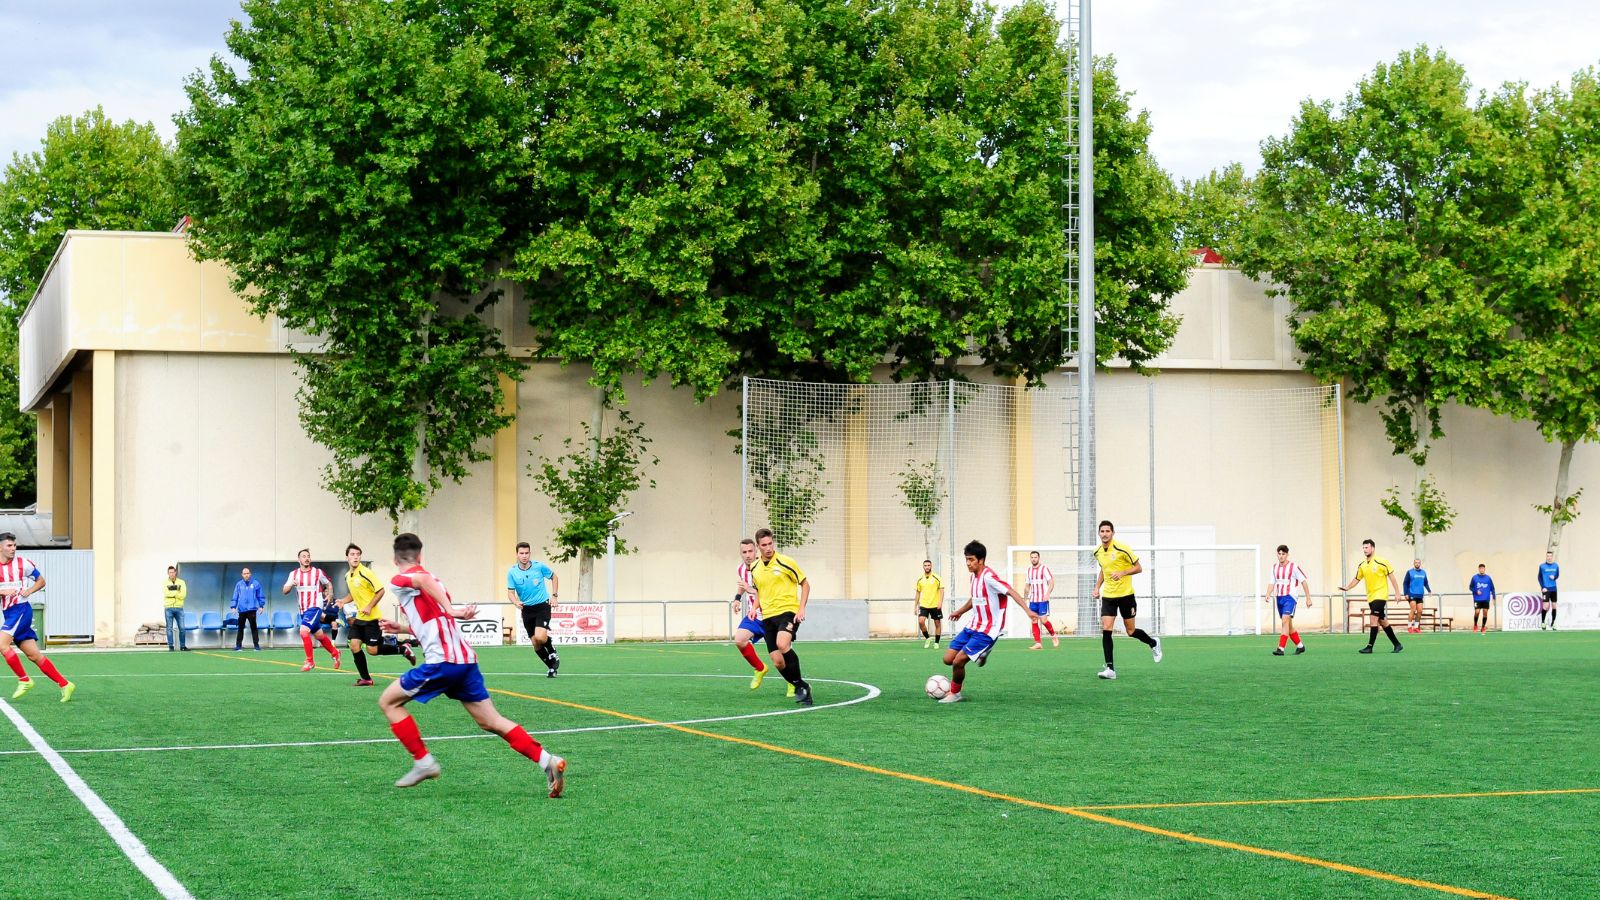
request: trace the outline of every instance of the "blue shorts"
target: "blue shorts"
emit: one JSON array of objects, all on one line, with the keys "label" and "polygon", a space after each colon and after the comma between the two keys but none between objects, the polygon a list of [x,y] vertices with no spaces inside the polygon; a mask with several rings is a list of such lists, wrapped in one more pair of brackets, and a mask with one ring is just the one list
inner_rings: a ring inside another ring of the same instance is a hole
[{"label": "blue shorts", "polygon": [[995,638],[982,632],[969,628],[964,628],[948,645],[948,650],[965,652],[969,659],[976,659],[989,651],[995,643]]},{"label": "blue shorts", "polygon": [[1044,601],[1032,601],[1028,602],[1028,609],[1033,613],[1037,615],[1050,615],[1050,601],[1046,600]]},{"label": "blue shorts", "polygon": [[408,670],[400,677],[399,684],[412,699],[420,703],[425,703],[442,694],[449,698],[465,703],[485,700],[490,698],[477,663],[425,663]]},{"label": "blue shorts", "polygon": [[735,630],[742,629],[751,633],[753,639],[762,639],[766,636],[760,621],[746,617],[741,619]]},{"label": "blue shorts", "polygon": [[1277,611],[1280,616],[1290,616],[1294,615],[1297,603],[1293,596],[1278,596],[1276,599]]},{"label": "blue shorts", "polygon": [[321,607],[312,607],[302,612],[299,621],[300,626],[306,628],[313,633],[328,627],[323,621],[323,611]]},{"label": "blue shorts", "polygon": [[0,630],[11,635],[15,643],[19,644],[25,641],[32,640],[38,641],[39,637],[32,626],[33,616],[33,609],[30,603],[24,601],[6,609],[4,613],[3,625]]}]

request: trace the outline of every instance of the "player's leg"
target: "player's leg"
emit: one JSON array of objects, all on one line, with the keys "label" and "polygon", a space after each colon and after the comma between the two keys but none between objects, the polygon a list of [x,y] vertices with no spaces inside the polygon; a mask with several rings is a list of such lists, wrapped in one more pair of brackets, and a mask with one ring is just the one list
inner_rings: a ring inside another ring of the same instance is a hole
[{"label": "player's leg", "polygon": [[1054,627],[1049,615],[1049,604],[1046,602],[1043,613],[1040,616],[1040,620],[1049,635],[1052,639],[1052,646],[1059,649],[1060,643],[1059,637]]},{"label": "player's leg", "polygon": [[780,674],[795,687],[795,695],[797,702],[803,705],[811,705],[812,701],[809,684],[803,678],[799,657],[793,647],[794,638],[798,628],[791,613],[787,613],[779,617],[779,627],[777,628],[775,658],[781,656]]},{"label": "player's leg", "polygon": [[1028,606],[1029,611],[1034,614],[1031,618],[1030,626],[1030,630],[1033,642],[1029,649],[1034,650],[1042,649],[1041,634],[1041,628],[1039,615],[1040,609],[1040,605],[1033,601],[1029,601]]},{"label": "player's leg", "polygon": [[363,641],[364,627],[359,621],[352,625],[349,635],[349,647],[358,673],[357,686],[369,686],[373,684],[366,657],[375,650]]},{"label": "player's leg", "polygon": [[378,705],[388,721],[391,731],[413,758],[414,764],[411,770],[394,783],[399,787],[410,787],[430,779],[439,777],[441,769],[427,749],[415,720],[403,707],[412,699],[414,689],[421,688],[421,680],[407,687],[408,677],[404,677],[387,685],[378,700]]},{"label": "player's leg", "polygon": [[751,627],[760,628],[756,624],[747,620],[743,620],[740,627],[734,632],[734,642],[741,656],[752,668],[754,672],[750,686],[752,690],[758,689],[770,668],[762,660],[751,641],[757,634]]},{"label": "player's leg", "polygon": [[1541,630],[1545,630],[1547,626],[1547,619],[1551,605],[1548,591],[1546,591],[1541,602],[1540,615],[1540,620]]},{"label": "player's leg", "polygon": [[942,610],[940,610],[938,615],[930,616],[933,620],[934,624],[934,637],[933,644],[936,649],[939,646],[942,635]]},{"label": "player's leg", "polygon": [[554,646],[552,637],[546,625],[541,625],[535,629],[534,638],[537,647],[543,650],[541,655],[547,667],[547,677],[555,677],[559,671],[560,663],[559,655]]},{"label": "player's leg", "polygon": [[[0,630],[0,654],[17,677],[18,685],[11,699],[18,699],[32,689],[34,684],[23,668],[21,658],[14,648],[13,634],[6,630]],[[7,628],[11,627],[11,623],[7,622]]]},{"label": "player's leg", "polygon": [[1558,604],[1557,600],[1552,599],[1549,604],[1549,615],[1550,631],[1556,631],[1557,612]]},{"label": "player's leg", "polygon": [[961,692],[965,677],[966,667],[969,658],[964,650],[947,654],[948,664],[951,668],[951,688],[949,694],[939,702],[959,702],[961,698]]},{"label": "player's leg", "polygon": [[1137,609],[1135,600],[1131,597],[1120,603],[1124,622],[1125,632],[1131,637],[1142,642],[1151,648],[1154,661],[1160,663],[1163,653],[1159,639],[1151,636],[1142,629],[1137,627],[1136,620]]},{"label": "player's leg", "polygon": [[917,625],[921,635],[924,639],[924,648],[931,646],[931,639],[928,630],[926,611],[919,607],[916,612],[916,617]]},{"label": "player's leg", "polygon": [[69,702],[77,687],[63,676],[41,650],[37,639],[33,637],[30,629],[28,638],[17,642],[17,648],[47,677],[61,689],[61,702]]},{"label": "player's leg", "polygon": [[305,661],[301,671],[309,671],[314,667],[312,634],[303,617],[298,630],[303,645],[305,656]]},{"label": "player's leg", "polygon": [[546,774],[550,798],[559,797],[564,789],[565,759],[552,753],[532,737],[522,726],[499,713],[489,698],[473,701],[462,701],[462,705],[481,729],[501,736],[513,750],[537,763]]},{"label": "player's leg", "polygon": [[1116,618],[1113,610],[1108,613],[1106,600],[1102,600],[1102,613],[1101,617],[1102,635],[1102,646],[1105,665],[1099,676],[1103,678],[1115,678],[1114,657],[1113,630]]}]

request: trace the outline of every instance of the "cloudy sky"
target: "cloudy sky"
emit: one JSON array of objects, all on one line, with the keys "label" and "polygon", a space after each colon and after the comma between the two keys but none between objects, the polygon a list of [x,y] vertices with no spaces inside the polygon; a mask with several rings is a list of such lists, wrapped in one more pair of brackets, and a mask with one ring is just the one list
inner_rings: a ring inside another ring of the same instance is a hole
[{"label": "cloudy sky", "polygon": [[[1178,177],[1196,177],[1236,159],[1252,169],[1259,163],[1257,147],[1262,138],[1283,134],[1301,99],[1340,99],[1374,64],[1422,42],[1444,49],[1462,63],[1479,88],[1517,79],[1542,86],[1565,81],[1575,70],[1600,63],[1600,3],[1588,0],[1245,0],[1208,4],[1160,0],[1098,0],[1094,6],[1094,52],[1117,57],[1121,85],[1135,92],[1135,105],[1151,111],[1154,150],[1161,164]],[[223,47],[222,37],[239,7],[235,0],[0,0],[0,162],[36,148],[52,118],[102,105],[113,119],[151,121],[170,138],[173,115],[185,106],[181,82]]]}]

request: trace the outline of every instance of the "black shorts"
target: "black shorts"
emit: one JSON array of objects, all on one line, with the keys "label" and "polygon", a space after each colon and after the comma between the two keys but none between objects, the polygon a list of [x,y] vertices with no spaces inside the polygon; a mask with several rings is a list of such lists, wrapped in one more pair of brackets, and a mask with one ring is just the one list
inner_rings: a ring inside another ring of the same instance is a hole
[{"label": "black shorts", "polygon": [[938,607],[926,608],[928,607],[919,607],[917,611],[918,617],[926,617],[938,621],[942,621],[943,617],[942,608]]},{"label": "black shorts", "polygon": [[1424,596],[1409,596],[1405,597],[1407,602],[1413,604],[1420,604],[1424,602]]},{"label": "black shorts", "polygon": [[348,623],[347,638],[352,642],[359,641],[376,649],[382,645],[383,634],[379,620],[373,620],[349,619]]},{"label": "black shorts", "polygon": [[1474,608],[1477,609],[1487,610],[1490,605],[1490,601],[1478,601],[1474,600]]},{"label": "black shorts", "polygon": [[532,638],[535,628],[543,628],[548,630],[551,619],[551,608],[549,602],[545,602],[532,605],[524,605],[521,609],[522,622],[526,633]]},{"label": "black shorts", "polygon": [[1368,600],[1370,614],[1375,617],[1381,619],[1386,619],[1386,610],[1387,600]]},{"label": "black shorts", "polygon": [[1124,619],[1135,617],[1137,612],[1136,596],[1132,594],[1126,596],[1111,598],[1101,597],[1101,616],[1119,616]]},{"label": "black shorts", "polygon": [[1549,589],[1543,591],[1543,597],[1544,601],[1553,604],[1557,603],[1557,589]]},{"label": "black shorts", "polygon": [[777,650],[777,635],[779,631],[787,631],[790,635],[792,640],[796,638],[800,625],[795,620],[795,612],[785,612],[775,616],[763,618],[761,622],[764,633],[765,644],[770,653]]}]

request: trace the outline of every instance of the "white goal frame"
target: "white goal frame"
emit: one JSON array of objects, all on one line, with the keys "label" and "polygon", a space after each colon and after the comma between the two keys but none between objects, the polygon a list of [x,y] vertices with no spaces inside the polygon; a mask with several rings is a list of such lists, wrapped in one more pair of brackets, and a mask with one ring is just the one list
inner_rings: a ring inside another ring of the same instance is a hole
[{"label": "white goal frame", "polygon": [[[1264,576],[1262,568],[1262,544],[1204,544],[1164,545],[1129,545],[1147,564],[1143,574],[1154,576],[1155,570],[1148,562],[1151,557],[1178,554],[1180,559],[1185,553],[1249,552],[1251,556],[1251,582],[1252,600],[1264,597]],[[1184,634],[1184,604],[1187,594],[1180,581],[1178,594],[1155,594],[1149,598],[1157,608],[1162,633]],[[1016,561],[1019,555],[1034,551],[1044,554],[1090,554],[1100,545],[1055,545],[1025,544],[1007,546],[1006,576],[1011,584],[1016,585]],[[1078,592],[1080,619],[1092,618],[1098,631],[1098,610],[1084,614],[1097,572],[1092,565],[1057,577],[1057,589],[1070,580],[1079,581],[1076,586],[1068,584],[1067,590]],[[1165,605],[1175,601],[1178,606],[1179,627],[1175,632],[1165,626],[1169,616],[1164,611]],[[1253,602],[1253,633],[1258,636],[1263,633],[1263,603]],[[1226,634],[1241,634],[1250,624],[1234,621],[1234,608],[1229,606]],[[1079,636],[1088,636],[1089,629],[1082,627],[1077,629]]]}]

